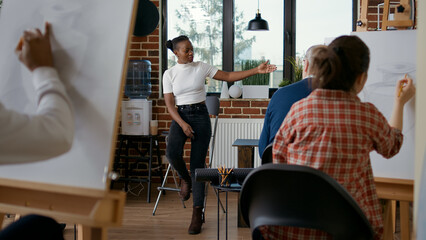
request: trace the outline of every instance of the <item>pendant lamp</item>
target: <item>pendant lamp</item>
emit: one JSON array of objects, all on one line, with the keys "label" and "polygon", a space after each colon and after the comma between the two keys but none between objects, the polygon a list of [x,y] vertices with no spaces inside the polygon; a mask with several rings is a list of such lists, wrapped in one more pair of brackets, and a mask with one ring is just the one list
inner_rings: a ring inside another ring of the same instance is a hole
[{"label": "pendant lamp", "polygon": [[268,31],[269,29],[268,22],[265,20],[261,18],[261,15],[259,9],[259,0],[258,1],[258,9],[255,18],[249,22],[248,29],[250,31]]}]

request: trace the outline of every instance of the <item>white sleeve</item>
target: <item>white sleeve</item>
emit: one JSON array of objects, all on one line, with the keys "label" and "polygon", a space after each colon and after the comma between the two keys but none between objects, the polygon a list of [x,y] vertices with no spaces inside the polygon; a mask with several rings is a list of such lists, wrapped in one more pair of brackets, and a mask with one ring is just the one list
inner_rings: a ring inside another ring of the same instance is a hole
[{"label": "white sleeve", "polygon": [[45,67],[41,67],[33,70],[33,83],[36,91],[38,102],[37,111],[35,115],[29,115],[20,113],[6,109],[0,102],[0,164],[5,164],[31,162],[45,160],[62,154],[68,151],[71,147],[73,141],[74,129],[74,124],[71,103],[65,90],[64,86],[59,79],[56,69]]},{"label": "white sleeve", "polygon": [[200,63],[202,63],[202,67],[205,72],[207,77],[212,78],[213,78],[216,73],[217,73],[218,69],[217,67],[216,69],[216,67],[206,63],[202,62]]},{"label": "white sleeve", "polygon": [[164,94],[169,93],[173,93],[173,86],[171,81],[171,77],[170,70],[166,70],[163,76],[163,92]]}]

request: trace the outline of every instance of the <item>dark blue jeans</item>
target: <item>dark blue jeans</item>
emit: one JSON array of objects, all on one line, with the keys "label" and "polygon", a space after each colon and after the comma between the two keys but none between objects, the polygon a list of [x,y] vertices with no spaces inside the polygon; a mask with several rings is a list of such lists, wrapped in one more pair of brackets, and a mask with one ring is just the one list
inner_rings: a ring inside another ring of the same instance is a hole
[{"label": "dark blue jeans", "polygon": [[173,120],[169,132],[166,153],[167,158],[177,172],[180,178],[188,180],[192,179],[193,206],[203,206],[204,202],[204,198],[205,184],[202,182],[195,182],[195,169],[205,167],[206,157],[211,137],[211,121],[205,104],[197,104],[193,105],[188,105],[178,106],[178,112],[182,119],[190,125],[194,131],[194,137],[191,141],[190,166],[191,178],[187,169],[186,164],[183,158],[183,150],[187,137],[179,125]]}]

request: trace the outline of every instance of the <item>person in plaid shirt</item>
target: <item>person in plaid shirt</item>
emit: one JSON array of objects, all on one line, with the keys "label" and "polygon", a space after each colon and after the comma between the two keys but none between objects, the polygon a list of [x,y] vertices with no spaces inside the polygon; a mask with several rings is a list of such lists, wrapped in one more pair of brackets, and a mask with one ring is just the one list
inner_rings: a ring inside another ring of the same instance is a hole
[{"label": "person in plaid shirt", "polygon": [[[373,149],[385,157],[390,158],[398,153],[402,145],[403,137],[402,132],[403,106],[415,95],[415,88],[411,79],[403,79],[398,82],[395,91],[394,109],[389,123],[376,107],[370,103],[361,102],[357,95],[362,89],[366,81],[370,58],[369,49],[361,39],[356,36],[341,36],[333,41],[329,46],[320,47],[314,50],[313,70],[314,78],[313,85],[316,89],[306,98],[294,104],[277,133],[273,147],[273,163],[280,163],[304,165],[318,169],[328,174],[344,186],[357,202],[370,222],[375,233],[374,239],[382,239],[383,229],[382,214],[375,187],[369,154]],[[279,226],[264,226],[260,229],[265,239],[330,239],[329,234],[318,230]]]}]

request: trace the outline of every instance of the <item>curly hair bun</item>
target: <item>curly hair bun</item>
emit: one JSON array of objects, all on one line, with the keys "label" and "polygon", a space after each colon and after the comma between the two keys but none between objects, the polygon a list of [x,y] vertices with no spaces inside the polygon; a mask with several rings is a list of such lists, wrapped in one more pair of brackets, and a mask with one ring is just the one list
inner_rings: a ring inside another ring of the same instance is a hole
[{"label": "curly hair bun", "polygon": [[166,43],[166,47],[171,50],[173,51],[173,44],[171,40],[168,40]]}]

